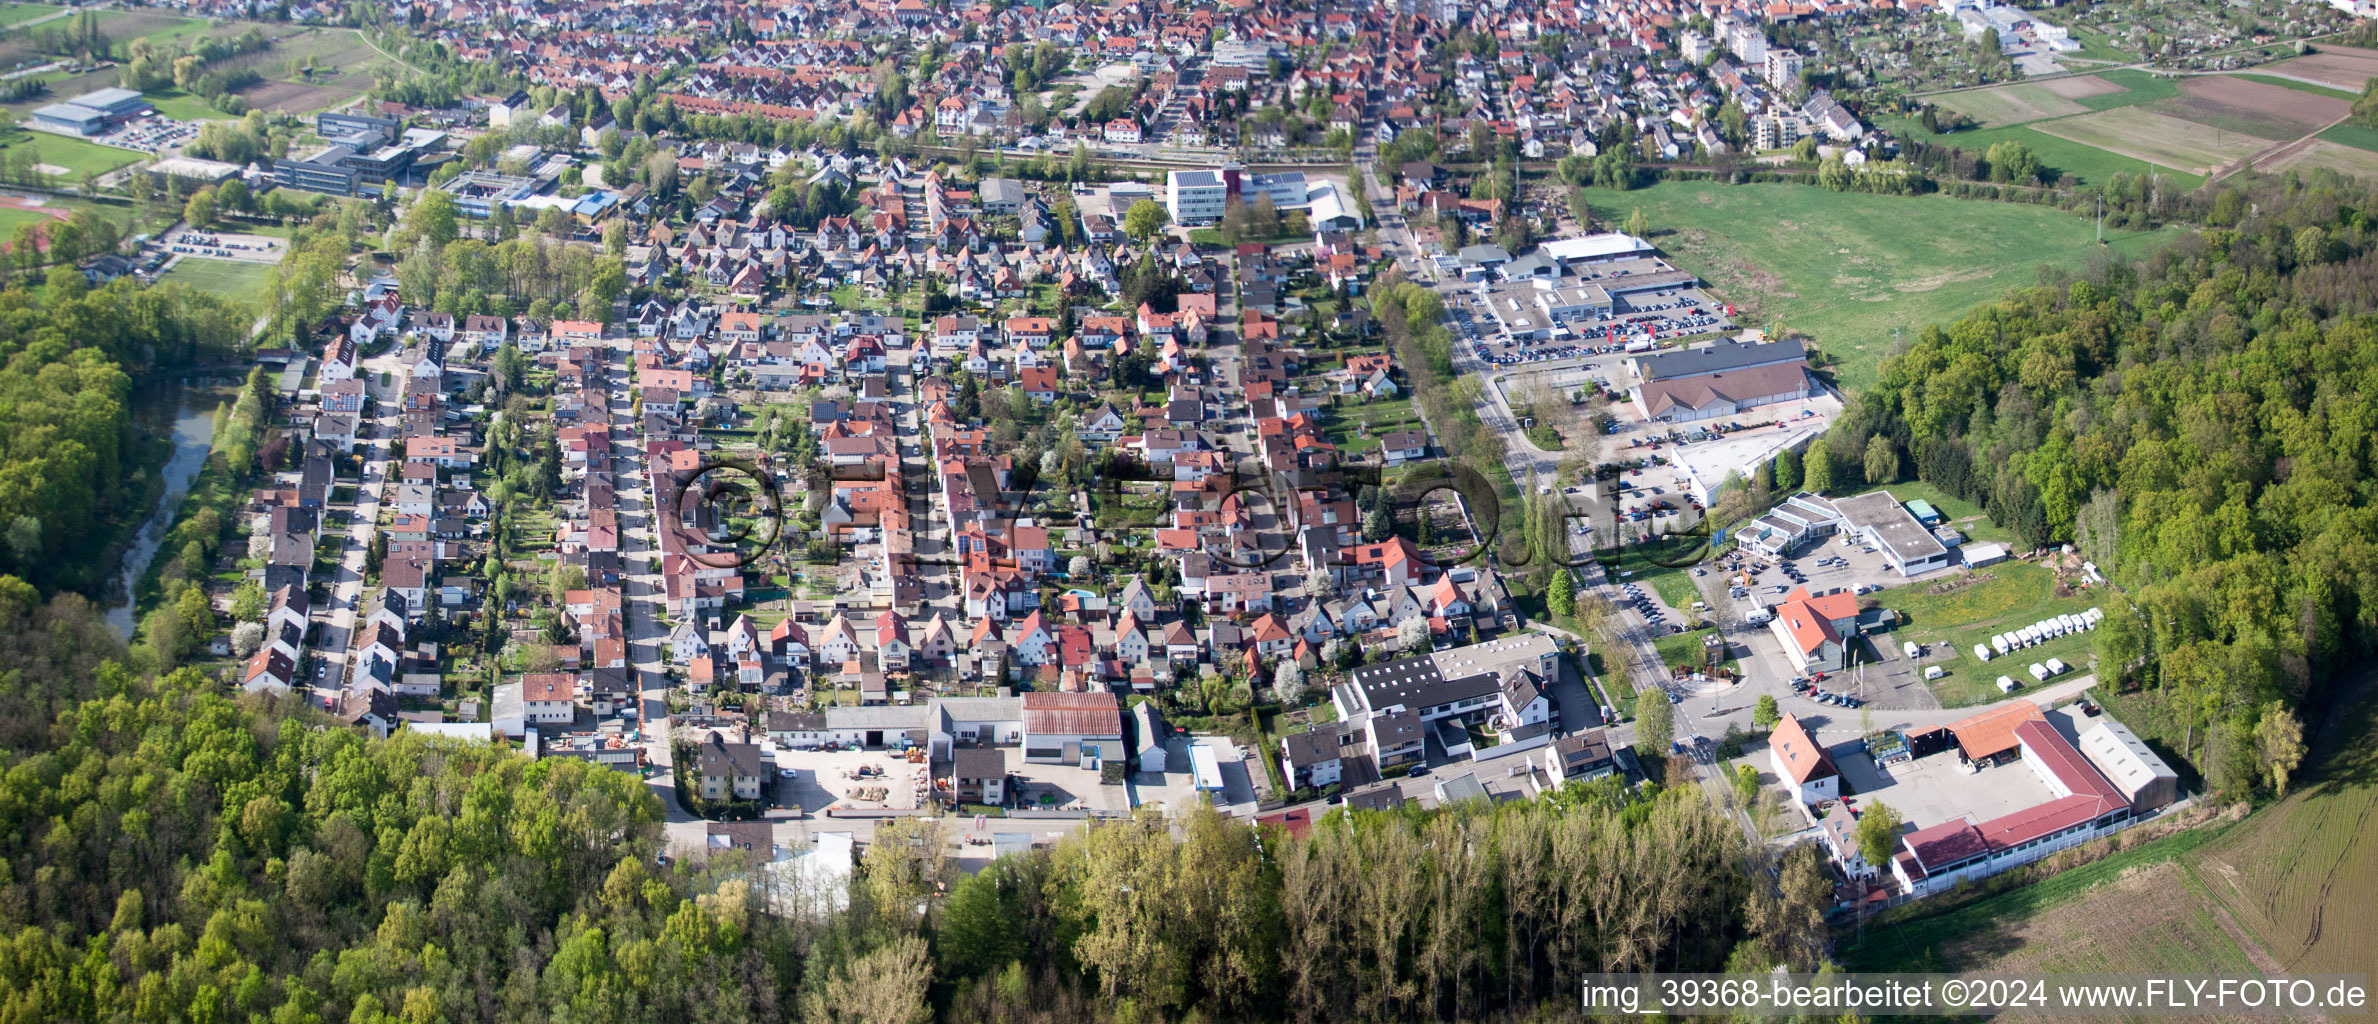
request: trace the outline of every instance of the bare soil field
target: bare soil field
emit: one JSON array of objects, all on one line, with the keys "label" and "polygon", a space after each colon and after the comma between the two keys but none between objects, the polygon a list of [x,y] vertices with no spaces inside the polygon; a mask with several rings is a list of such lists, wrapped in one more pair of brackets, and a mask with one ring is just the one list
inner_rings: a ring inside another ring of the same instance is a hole
[{"label": "bare soil field", "polygon": [[2228,76],[2191,77],[2179,84],[2181,96],[2146,105],[2150,110],[2226,130],[2250,134],[2275,141],[2300,138],[2345,116],[2351,104],[2341,99]]},{"label": "bare soil field", "polygon": [[252,109],[302,115],[336,106],[363,94],[364,88],[352,86],[328,85],[312,85],[289,82],[267,82],[249,88],[241,93]]},{"label": "bare soil field", "polygon": [[[1938,97],[1937,102],[1992,127],[1997,127],[2085,113],[2088,108],[2039,84],[2015,84],[1989,89],[1968,91]],[[2104,83],[2114,91],[2123,91],[2109,83]]]},{"label": "bare soil field", "polygon": [[2128,91],[2124,87],[2095,75],[2089,75],[2050,80],[2039,84],[2038,87],[2062,98],[2071,99],[2113,94]]},{"label": "bare soil field", "polygon": [[2252,970],[2248,956],[2216,921],[2217,908],[2199,893],[2182,866],[2168,861],[2133,870],[2115,882],[2043,912],[1970,933],[1964,941],[1942,951],[1943,960],[1963,970],[1991,973],[2056,973],[2149,970],[2216,972]]},{"label": "bare soil field", "polygon": [[2378,178],[2378,153],[2339,144],[2316,138],[2303,147],[2288,151],[2259,164],[2256,169],[2270,173],[2278,173],[2293,169],[2326,168],[2345,175]]},{"label": "bare soil field", "polygon": [[2265,70],[2320,82],[2352,92],[2359,92],[2367,79],[2378,76],[2378,51],[2324,45],[2316,53],[2270,65]]},{"label": "bare soil field", "polygon": [[2032,130],[2167,167],[2200,174],[2259,151],[2269,140],[2238,131],[2191,121],[2139,107],[2122,107],[2081,117],[2067,118],[2032,126]]}]

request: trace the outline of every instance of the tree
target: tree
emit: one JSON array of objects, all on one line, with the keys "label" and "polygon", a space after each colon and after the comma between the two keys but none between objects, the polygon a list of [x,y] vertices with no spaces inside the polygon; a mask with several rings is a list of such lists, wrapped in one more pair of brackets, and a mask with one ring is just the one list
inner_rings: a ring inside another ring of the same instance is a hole
[{"label": "tree", "polygon": [[1556,617],[1567,618],[1574,615],[1576,610],[1575,585],[1572,573],[1565,568],[1555,568],[1547,588],[1547,605]]},{"label": "tree", "polygon": [[185,206],[183,218],[193,228],[204,229],[212,225],[217,215],[215,193],[212,188],[203,188],[191,196]]},{"label": "tree", "polygon": [[1898,840],[1898,832],[1904,821],[1898,812],[1886,804],[1871,801],[1861,813],[1855,830],[1860,854],[1867,865],[1878,870],[1889,864]]},{"label": "tree", "polygon": [[1666,690],[1658,686],[1650,686],[1638,690],[1634,706],[1637,747],[1664,755],[1672,747],[1674,740],[1673,706]]},{"label": "tree", "polygon": [[1821,436],[1810,446],[1803,463],[1804,476],[1803,489],[1819,494],[1832,490],[1835,485],[1831,447]]},{"label": "tree", "polygon": [[230,639],[233,654],[238,657],[245,658],[253,654],[260,647],[265,634],[263,623],[249,621],[243,621],[234,626],[231,632]]},{"label": "tree", "polygon": [[1094,567],[1092,560],[1086,555],[1075,555],[1068,560],[1067,571],[1070,579],[1078,582],[1088,579],[1092,574]]},{"label": "tree", "polygon": [[1282,660],[1273,673],[1272,698],[1282,705],[1292,707],[1302,704],[1305,696],[1306,686],[1302,668],[1294,659]]},{"label": "tree", "polygon": [[[1383,503],[1374,507],[1364,514],[1361,525],[1361,537],[1367,543],[1377,543],[1387,539],[1393,534],[1393,518],[1386,505]],[[1425,521],[1425,513],[1423,509],[1420,514]]]},{"label": "tree", "polygon": [[1635,208],[1629,215],[1625,223],[1625,233],[1639,237],[1647,235],[1650,229],[1648,218],[1641,208]]},{"label": "tree", "polygon": [[1152,200],[1143,199],[1133,204],[1126,212],[1123,225],[1127,233],[1136,241],[1144,242],[1156,235],[1169,222],[1169,215],[1164,206]]},{"label": "tree", "polygon": [[261,622],[267,611],[268,598],[260,585],[252,581],[241,585],[234,593],[231,609],[233,620],[243,622]]},{"label": "tree", "polygon": [[1896,449],[1887,436],[1878,433],[1870,439],[1865,452],[1863,469],[1865,482],[1870,485],[1896,482],[1900,473],[1900,460]]},{"label": "tree", "polygon": [[2306,750],[2301,722],[2279,702],[2275,700],[2265,704],[2254,734],[2258,750],[2266,765],[2274,793],[2282,797],[2286,794],[2290,778],[2305,756]]},{"label": "tree", "polygon": [[1397,626],[1397,633],[1399,649],[1406,652],[1416,652],[1427,646],[1431,633],[1430,626],[1425,618],[1415,615]]},{"label": "tree", "polygon": [[441,247],[453,241],[459,235],[459,211],[453,194],[443,189],[424,189],[413,210],[408,222],[418,229],[424,237]]},{"label": "tree", "polygon": [[1324,600],[1335,595],[1338,589],[1334,569],[1325,565],[1309,571],[1305,578],[1305,591],[1308,598],[1316,600]]},{"label": "tree", "polygon": [[1762,731],[1772,730],[1780,721],[1781,716],[1777,700],[1773,695],[1761,695],[1755,703],[1752,720],[1754,725]]},{"label": "tree", "polygon": [[1343,638],[1333,637],[1324,643],[1321,653],[1322,660],[1330,665],[1340,669],[1349,669],[1361,658],[1361,649],[1346,642]]},{"label": "tree", "polygon": [[903,933],[876,950],[836,966],[815,987],[808,990],[802,1002],[802,1020],[811,1024],[929,1024],[933,1014],[925,997],[933,979],[932,960],[926,939]]},{"label": "tree", "polygon": [[1787,493],[1796,491],[1801,485],[1801,459],[1797,450],[1788,448],[1778,454],[1774,460],[1773,479],[1776,493]]}]

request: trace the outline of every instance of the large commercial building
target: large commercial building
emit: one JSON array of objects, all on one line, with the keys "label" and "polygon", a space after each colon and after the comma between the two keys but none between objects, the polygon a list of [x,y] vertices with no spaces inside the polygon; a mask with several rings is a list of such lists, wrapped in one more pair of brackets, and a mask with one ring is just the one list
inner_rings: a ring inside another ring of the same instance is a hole
[{"label": "large commercial building", "polygon": [[1795,340],[1757,344],[1722,341],[1709,346],[1654,353],[1630,360],[1627,367],[1638,382],[1630,392],[1638,411],[1648,420],[1673,423],[1729,417],[1762,406],[1807,399],[1816,394],[1805,363],[1805,349]]},{"label": "large commercial building", "polygon": [[1976,716],[1954,727],[1963,746],[1989,748],[1988,757],[1999,760],[2017,755],[2046,788],[2048,800],[1980,823],[1961,816],[1902,836],[1899,852],[1892,858],[1891,872],[1906,892],[1922,896],[2019,866],[2121,829],[2145,808],[2104,775],[2026,700],[2010,712]]},{"label": "large commercial building", "polygon": [[1167,172],[1166,207],[1174,223],[1184,225],[1202,225],[1218,222],[1226,211],[1231,189],[1221,172],[1208,170],[1175,171]]},{"label": "large commercial building", "polygon": [[1860,537],[1885,555],[1894,569],[1904,576],[1913,576],[1949,566],[1951,562],[1949,549],[1910,514],[1900,502],[1887,492],[1877,491],[1834,500],[1833,504],[1842,514],[1845,531]]},{"label": "large commercial building", "polygon": [[62,103],[48,105],[31,112],[35,126],[51,130],[86,135],[98,134],[116,125],[148,113],[152,108],[139,92],[113,87],[96,90]]}]

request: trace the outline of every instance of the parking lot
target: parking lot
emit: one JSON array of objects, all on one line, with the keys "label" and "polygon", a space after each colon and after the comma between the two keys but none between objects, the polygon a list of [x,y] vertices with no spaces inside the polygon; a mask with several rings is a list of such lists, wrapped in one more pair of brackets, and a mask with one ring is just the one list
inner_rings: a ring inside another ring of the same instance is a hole
[{"label": "parking lot", "polygon": [[161,116],[150,116],[130,121],[118,130],[91,137],[91,141],[151,153],[157,153],[182,146],[194,140],[200,127],[197,122],[181,121]]},{"label": "parking lot", "polygon": [[[917,809],[917,780],[923,776],[926,765],[909,763],[896,752],[881,749],[830,751],[763,748],[763,752],[774,749],[774,761],[780,773],[787,768],[795,771],[794,800],[809,814],[817,814],[829,806],[857,809]],[[882,773],[861,775],[862,770]]]},{"label": "parking lot", "polygon": [[1481,360],[1495,366],[1512,366],[1574,357],[1652,351],[1661,341],[1732,331],[1734,326],[1724,307],[1694,286],[1615,297],[1611,316],[1554,319],[1550,340],[1516,341],[1488,306],[1486,296],[1494,294],[1524,295],[1535,286],[1521,281],[1474,286],[1453,296],[1448,305],[1461,340]]},{"label": "parking lot", "polygon": [[172,234],[155,243],[161,252],[175,256],[277,264],[285,253],[285,242],[272,236],[186,230]]}]

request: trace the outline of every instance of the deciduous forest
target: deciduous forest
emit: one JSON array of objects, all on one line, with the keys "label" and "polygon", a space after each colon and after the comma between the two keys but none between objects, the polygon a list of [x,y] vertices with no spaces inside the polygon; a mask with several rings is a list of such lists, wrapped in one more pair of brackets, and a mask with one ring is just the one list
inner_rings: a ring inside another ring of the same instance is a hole
[{"label": "deciduous forest", "polygon": [[2144,687],[2169,723],[2157,739],[2192,762],[2215,789],[2234,796],[2285,788],[2291,714],[2313,720],[2327,711],[2329,680],[2366,659],[2378,637],[2378,475],[2378,269],[2371,186],[2323,172],[2261,182],[2211,202],[2236,218],[2181,238],[2139,265],[2104,260],[2084,273],[2015,292],[1947,327],[1922,330],[1807,461],[1812,482],[1821,463],[1836,487],[1895,479],[1901,468],[1981,507],[2031,546],[2072,543],[2117,585],[2098,644],[2100,677]]}]

